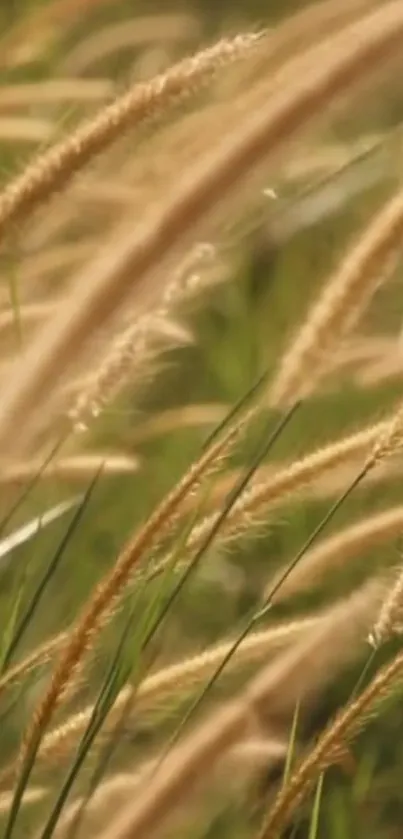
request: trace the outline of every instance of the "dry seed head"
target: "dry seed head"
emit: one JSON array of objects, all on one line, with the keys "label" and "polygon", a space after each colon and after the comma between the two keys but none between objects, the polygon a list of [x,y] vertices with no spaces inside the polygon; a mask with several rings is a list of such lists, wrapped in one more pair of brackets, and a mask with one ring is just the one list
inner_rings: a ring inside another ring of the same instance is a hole
[{"label": "dry seed head", "polygon": [[[324,576],[336,567],[345,565],[354,560],[361,554],[399,536],[403,529],[403,506],[399,506],[388,508],[380,513],[367,516],[323,540],[306,552],[301,561],[280,587],[275,597],[275,602],[281,602],[308,589],[313,590],[320,584]],[[270,580],[267,586],[266,592],[267,596],[282,576],[282,570]]]},{"label": "dry seed head", "polygon": [[403,668],[403,652],[400,652],[392,661],[379,671],[364,691],[340,711],[333,723],[323,732],[314,748],[300,764],[287,783],[279,792],[266,821],[259,835],[259,839],[278,839],[288,825],[294,814],[323,771],[338,760],[341,752],[349,741],[357,735],[367,722],[380,700],[388,695]]},{"label": "dry seed head", "polygon": [[110,404],[132,377],[138,384],[143,381],[152,368],[153,363],[158,353],[158,343],[178,345],[191,342],[190,332],[158,315],[143,315],[135,325],[125,330],[113,343],[95,375],[89,379],[83,391],[76,397],[74,405],[68,412],[68,416],[73,425],[73,430],[77,432],[86,430],[91,420],[99,416],[104,408]]},{"label": "dry seed head", "polygon": [[0,679],[0,695],[17,681],[28,674],[34,669],[48,662],[63,646],[66,642],[67,638],[67,633],[61,633],[40,645],[26,656],[22,661],[17,663],[6,671]]},{"label": "dry seed head", "polygon": [[383,601],[376,620],[368,637],[368,642],[374,649],[378,649],[382,644],[387,642],[392,636],[401,634],[402,630],[403,606],[403,572],[401,569],[394,583],[389,589]]},{"label": "dry seed head", "polygon": [[[381,433],[386,431],[388,425],[387,421],[362,430],[326,446],[279,470],[265,480],[258,475],[237,501],[223,524],[217,537],[219,542],[224,545],[250,531],[251,527],[256,527],[267,522],[268,513],[273,506],[281,502],[285,497],[297,492],[341,464],[368,452]],[[193,529],[188,539],[188,547],[194,549],[198,547],[215,522],[218,514],[211,514]]]},{"label": "dry seed head", "polygon": [[113,613],[118,601],[131,579],[136,567],[155,546],[170,527],[181,506],[182,502],[195,487],[200,484],[204,477],[229,450],[246,424],[253,409],[220,434],[192,465],[179,482],[163,499],[142,527],[128,541],[119,555],[113,567],[100,581],[88,599],[70,632],[54,669],[49,683],[34,712],[32,721],[25,733],[20,751],[19,762],[21,767],[28,755],[37,742],[38,732],[43,732],[68,691],[76,682],[83,660],[93,646],[99,632]]},{"label": "dry seed head", "polygon": [[63,188],[70,179],[92,159],[106,148],[126,130],[167,109],[180,99],[192,94],[201,85],[210,80],[217,70],[247,54],[261,39],[264,33],[247,33],[238,35],[232,39],[223,39],[216,44],[179,63],[149,82],[137,84],[127,93],[106,108],[93,120],[78,128],[73,135],[43,154],[6,188],[0,198],[0,240],[11,222],[20,221],[57,191]]},{"label": "dry seed head", "polygon": [[354,374],[354,383],[360,387],[366,389],[381,386],[393,379],[401,380],[403,367],[403,356],[402,347],[395,342],[395,347],[375,360],[364,362]]},{"label": "dry seed head", "polygon": [[[71,802],[59,820],[54,835],[54,839],[69,839],[69,833],[75,818],[82,808],[83,819],[76,837],[83,839],[89,834],[104,827],[105,821],[118,812],[121,807],[126,805],[134,794],[141,795],[142,783],[146,786],[151,774],[158,768],[158,757],[148,759],[142,763],[132,772],[114,774],[99,785],[89,800],[79,797]],[[287,745],[283,739],[265,737],[267,739],[246,739],[238,744],[225,755],[225,764],[231,773],[240,768],[249,772],[268,768],[272,763],[276,763],[283,758],[287,750]],[[243,771],[241,780],[245,780]]]},{"label": "dry seed head", "polygon": [[130,379],[141,381],[149,370],[158,352],[158,343],[177,345],[189,343],[192,339],[190,334],[185,328],[171,321],[171,309],[185,300],[187,296],[197,293],[203,287],[206,270],[214,264],[216,255],[215,247],[207,243],[200,243],[185,258],[163,290],[160,304],[152,312],[140,315],[133,325],[128,326],[121,334],[117,336],[108,350],[98,370],[90,379],[84,390],[80,392],[68,413],[69,418],[76,433],[86,431],[92,418],[96,418],[124,387]]},{"label": "dry seed head", "polygon": [[371,469],[385,459],[397,453],[401,448],[403,441],[403,402],[393,416],[385,429],[380,435],[374,446],[374,447],[367,460],[367,468]]},{"label": "dry seed head", "polygon": [[[280,78],[287,77],[287,84],[278,85],[273,95],[256,109],[252,108],[240,126],[188,169],[174,190],[144,219],[144,223],[134,236],[132,227],[114,240],[113,255],[108,245],[71,285],[68,298],[50,327],[40,332],[30,346],[29,359],[22,355],[3,392],[0,414],[0,447],[27,449],[35,440],[35,421],[46,408],[48,418],[55,409],[49,398],[61,370],[65,371],[84,354],[86,347],[133,295],[133,275],[138,288],[144,289],[144,284],[175,250],[197,234],[213,211],[217,212],[251,174],[305,123],[337,96],[348,90],[371,69],[380,68],[400,46],[403,23],[402,5],[396,0],[366,16],[336,37],[292,61]],[[322,62],[322,73],[317,73],[318,62]]]},{"label": "dry seed head", "polygon": [[[108,717],[107,729],[114,724],[128,700],[132,700],[135,715],[147,715],[148,719],[152,713],[176,696],[185,694],[198,688],[224,658],[233,645],[233,639],[217,644],[203,652],[179,663],[170,665],[150,675],[135,689],[127,686],[121,690]],[[309,632],[322,619],[322,615],[318,614],[287,623],[253,634],[246,638],[229,664],[226,672],[230,672],[257,662],[289,645],[294,640]],[[49,762],[66,754],[82,734],[89,722],[93,713],[93,705],[89,705],[70,717],[43,738],[37,758]]]},{"label": "dry seed head", "polygon": [[271,389],[270,400],[273,405],[286,405],[300,395],[309,392],[326,369],[327,360],[335,345],[352,330],[380,285],[388,278],[395,268],[397,257],[396,250],[403,231],[403,194],[399,193],[386,205],[365,230],[360,240],[347,255],[340,267],[329,279],[318,299],[313,305],[294,342],[286,353]]},{"label": "dry seed head", "polygon": [[359,623],[368,617],[374,591],[374,585],[364,587],[346,601],[331,608],[324,619],[295,646],[266,666],[250,682],[238,698],[226,703],[173,749],[158,770],[150,776],[147,785],[143,787],[141,796],[136,796],[101,833],[99,839],[144,839],[163,826],[168,816],[187,799],[197,784],[206,780],[218,762],[237,744],[243,741],[249,735],[251,715],[269,713],[271,708],[295,700],[295,691],[301,692],[302,682],[304,696],[308,696],[329,680],[345,654],[349,657],[357,651]]},{"label": "dry seed head", "polygon": [[185,13],[155,14],[139,16],[108,24],[103,27],[97,27],[95,32],[91,31],[63,58],[61,67],[64,75],[72,75],[76,77],[88,72],[95,73],[95,66],[109,57],[114,53],[131,47],[132,49],[144,45],[161,43],[166,47],[168,43],[173,43],[196,38],[199,34],[200,27],[195,16]]},{"label": "dry seed head", "polygon": [[[22,800],[21,802],[22,806],[36,803],[40,801],[48,795],[50,791],[48,788],[42,787],[29,787],[22,796]],[[0,792],[0,813],[5,814],[9,813],[14,797],[14,790]]]}]

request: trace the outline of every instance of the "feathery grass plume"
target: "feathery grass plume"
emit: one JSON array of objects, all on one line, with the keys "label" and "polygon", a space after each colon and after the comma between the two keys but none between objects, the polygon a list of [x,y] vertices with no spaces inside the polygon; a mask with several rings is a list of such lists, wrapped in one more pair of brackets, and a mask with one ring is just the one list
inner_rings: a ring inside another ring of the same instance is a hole
[{"label": "feathery grass plume", "polygon": [[61,62],[63,73],[75,76],[85,72],[116,52],[120,52],[125,49],[133,49],[144,44],[154,44],[161,42],[165,45],[171,42],[185,41],[196,38],[199,34],[200,25],[196,17],[185,13],[170,14],[153,14],[149,16],[139,16],[107,25],[92,32],[77,44],[73,48]]},{"label": "feathery grass plume", "polygon": [[[23,356],[4,390],[0,414],[0,449],[28,445],[34,412],[37,421],[46,400],[46,414],[50,415],[49,395],[62,375],[99,331],[134,292],[132,279],[136,276],[136,288],[144,291],[144,284],[173,252],[197,232],[213,211],[217,211],[246,177],[300,127],[337,96],[346,91],[369,71],[381,67],[399,47],[403,24],[402,5],[394,0],[345,30],[341,35],[310,51],[308,55],[291,63],[289,84],[280,86],[264,106],[248,116],[243,125],[211,154],[207,154],[199,166],[192,166],[178,186],[146,219],[136,235],[124,225],[124,232],[107,246],[72,285],[70,293],[51,327],[40,332],[30,348],[29,361]],[[322,68],[321,74],[317,73],[318,62]]]},{"label": "feathery grass plume", "polygon": [[265,604],[260,614],[260,619],[269,610],[280,589],[299,564],[309,549],[340,508],[350,496],[374,470],[377,466],[397,452],[401,446],[403,427],[403,406],[401,402],[397,409],[380,433],[361,467],[356,473],[350,483],[343,491],[316,527],[279,576],[275,584],[266,597]]},{"label": "feathery grass plume", "polygon": [[295,692],[307,696],[331,678],[333,666],[341,656],[353,654],[357,651],[358,624],[366,622],[373,611],[375,590],[378,598],[377,586],[365,587],[350,598],[330,609],[325,620],[290,651],[279,657],[251,680],[245,691],[235,700],[225,704],[171,751],[157,771],[150,777],[140,796],[130,802],[120,815],[100,834],[100,839],[142,839],[152,835],[193,790],[195,786],[206,780],[217,762],[235,745],[243,740],[255,715],[262,713],[267,715],[274,706],[295,701]]},{"label": "feathery grass plume", "polygon": [[113,567],[98,584],[83,609],[75,624],[69,633],[67,641],[51,676],[50,682],[37,706],[33,719],[25,734],[20,752],[20,760],[21,766],[33,750],[36,754],[45,729],[62,700],[67,688],[75,678],[82,660],[91,648],[98,633],[111,614],[119,597],[131,578],[134,570],[146,553],[152,549],[177,512],[184,498],[195,488],[226,454],[249,418],[248,414],[235,422],[206,448],[177,485],[165,497],[138,532],[130,539],[119,555]]},{"label": "feathery grass plume", "polygon": [[150,82],[135,84],[132,89],[103,110],[97,117],[76,130],[72,136],[45,152],[8,186],[0,197],[0,241],[11,223],[20,222],[25,218],[40,204],[49,199],[52,194],[62,189],[71,178],[99,153],[104,150],[126,130],[135,126],[152,115],[164,111],[182,98],[192,94],[223,66],[244,56],[260,39],[259,34],[247,33],[231,39],[223,39],[216,44],[180,62]]},{"label": "feathery grass plume", "polygon": [[376,4],[371,0],[352,0],[335,4],[332,0],[323,0],[297,11],[287,19],[281,22],[273,29],[268,32],[271,52],[277,61],[283,59],[285,54],[294,54],[296,50],[300,49],[317,42],[319,38],[327,37],[345,25],[353,21]]},{"label": "feathery grass plume", "polygon": [[105,406],[110,403],[131,378],[141,379],[157,352],[157,343],[160,338],[174,344],[186,343],[191,340],[189,333],[183,329],[173,330],[171,335],[165,335],[163,329],[172,314],[172,309],[191,295],[200,292],[204,284],[203,272],[214,264],[216,252],[212,245],[201,243],[189,253],[163,291],[161,301],[152,311],[140,315],[135,322],[117,336],[108,349],[98,369],[83,391],[76,398],[75,402],[69,411],[69,417],[76,431],[86,430],[91,419],[97,417]]},{"label": "feathery grass plume", "polygon": [[365,371],[375,369],[384,364],[386,359],[391,360],[392,356],[396,359],[396,354],[400,350],[395,336],[389,337],[376,336],[365,338],[358,335],[356,339],[344,342],[335,351],[332,357],[329,357],[327,365],[327,374],[335,377],[342,372],[348,372],[350,378],[356,386],[365,386]]},{"label": "feathery grass plume", "polygon": [[[351,463],[342,466],[320,479],[303,494],[308,498],[314,500],[323,500],[327,497],[334,496],[342,491],[352,480],[357,471],[357,461],[351,461]],[[372,487],[384,483],[385,489],[393,482],[397,483],[401,479],[402,471],[402,467],[401,458],[397,456],[396,460],[389,460],[378,466],[377,469],[369,473],[361,484],[361,488],[367,491]]]},{"label": "feathery grass plume", "polygon": [[286,753],[287,743],[283,740],[260,737],[251,738],[246,739],[242,742],[235,746],[229,755],[229,760],[248,762],[266,765],[266,759],[284,757]]},{"label": "feathery grass plume", "polygon": [[396,346],[396,337],[385,334],[374,334],[366,335],[358,333],[350,339],[342,344],[337,353],[338,359],[338,365],[344,365],[355,364],[359,362],[375,362],[387,354],[393,351]]},{"label": "feathery grass plume", "polygon": [[33,670],[49,662],[55,653],[59,651],[67,641],[68,636],[66,632],[62,632],[41,644],[31,652],[27,654],[23,660],[8,668],[0,677],[0,698],[3,692],[27,675]]},{"label": "feathery grass plume", "polygon": [[[305,554],[300,563],[279,589],[274,598],[274,602],[280,602],[307,589],[313,590],[321,581],[323,577],[330,569],[343,565],[363,552],[391,539],[397,538],[403,529],[403,506],[389,508],[376,515],[372,514],[349,526],[324,540]],[[275,587],[281,571],[267,585],[267,594]]]},{"label": "feathery grass plume", "polygon": [[400,450],[403,440],[403,402],[398,407],[387,424],[385,429],[381,431],[367,459],[367,468],[371,469]]},{"label": "feathery grass plume", "polygon": [[[46,301],[38,303],[32,303],[19,307],[19,317],[21,321],[21,329],[25,330],[26,327],[29,323],[43,320],[55,313],[57,305],[57,303],[53,301]],[[11,327],[15,326],[15,315],[14,311],[5,310],[7,311],[0,311],[0,332],[4,331]]]},{"label": "feathery grass plume", "polygon": [[401,345],[395,341],[395,346],[382,356],[375,360],[362,364],[355,374],[354,379],[356,385],[365,389],[382,386],[392,379],[401,379],[403,368],[403,354]]},{"label": "feathery grass plume", "polygon": [[[317,476],[295,485],[296,501],[298,504],[302,497],[312,499],[331,496],[340,491],[349,483],[357,469],[359,458],[353,454],[340,463],[318,471]],[[368,474],[365,479],[365,488],[389,480],[396,480],[401,475],[402,467],[399,458],[394,461],[390,460],[383,463],[373,472]],[[209,497],[208,503],[211,507],[222,502],[233,485],[239,474],[239,470],[235,468],[229,468],[217,482]],[[277,468],[272,464],[263,465],[256,473],[256,479],[251,487],[259,485],[263,488],[273,482],[289,469],[291,464],[289,460],[284,461],[280,460],[277,464]],[[244,524],[240,523],[239,536],[247,537],[249,532],[253,534],[253,528],[266,527],[268,522],[264,515],[264,504],[261,509],[257,506],[255,515],[250,517],[250,523],[246,518]],[[233,536],[228,533],[228,543],[237,538],[235,526]],[[286,501],[293,498],[293,491],[285,495]],[[278,504],[282,504],[282,492],[280,492]],[[272,503],[269,498],[269,511]],[[275,499],[272,504],[277,506]]]},{"label": "feathery grass plume", "polygon": [[[194,463],[181,481],[162,503],[140,533],[126,547],[119,556],[115,569],[104,581],[104,586],[100,583],[95,591],[93,601],[89,602],[87,613],[83,613],[82,626],[86,626],[81,641],[74,636],[74,626],[69,630],[56,636],[52,641],[32,653],[19,665],[14,668],[0,682],[0,688],[5,687],[30,667],[43,662],[43,658],[47,658],[48,645],[52,652],[68,647],[57,671],[62,670],[64,658],[71,661],[71,651],[69,641],[73,642],[73,657],[84,655],[96,630],[106,621],[109,615],[107,602],[110,591],[116,584],[118,589],[126,582],[121,578],[126,574],[129,578],[131,565],[136,563],[148,536],[151,543],[154,535],[158,541],[158,525],[161,524],[161,531],[170,526],[175,518],[175,506],[180,504],[213,470],[217,469],[222,459],[227,455],[238,436],[247,425],[255,411],[254,407],[248,409],[240,419],[236,420],[236,415],[244,410],[249,400],[255,396],[261,382],[260,379],[229,413],[227,422],[222,421],[213,435],[208,438],[198,461]],[[68,666],[63,669],[67,680],[72,676],[67,673]],[[56,701],[60,701],[60,684],[57,689],[58,693]],[[118,592],[113,592],[110,599],[113,601]],[[48,460],[40,473],[48,466]],[[101,615],[106,609],[107,617]],[[113,602],[108,606],[113,611]],[[80,648],[81,652],[77,652],[77,644]]]},{"label": "feathery grass plume", "polygon": [[[112,115],[114,124],[103,128],[102,115],[98,117],[91,131],[89,125],[79,129],[77,135],[66,142],[63,152],[63,144],[50,151],[28,170],[24,175],[26,187],[21,178],[19,189],[9,190],[14,197],[11,202],[13,217],[21,219],[26,212],[30,212],[32,206],[44,198],[38,192],[59,190],[62,186],[62,180],[66,180],[87,162],[87,158],[98,152],[102,141],[106,146],[113,139],[110,135],[114,131],[120,135],[130,117],[125,111],[134,111],[136,104],[128,99],[130,93],[122,101],[122,126],[115,126],[121,117],[114,117],[119,105],[109,106],[108,112]],[[313,38],[317,39],[318,35],[327,31],[327,20],[330,16],[330,23],[343,23],[355,18],[359,13],[363,5],[362,1],[354,4],[346,4],[347,8],[332,10],[325,8],[333,4],[325,3],[323,9],[315,10],[314,16],[310,9],[294,17],[296,21],[286,22],[280,29],[282,34],[279,39],[277,31],[271,38],[270,45],[275,54],[277,42],[281,44],[285,41],[289,48],[293,46],[295,40],[299,43],[305,39],[311,29]],[[256,35],[247,35],[234,38],[233,43],[225,40],[209,50],[202,51],[198,57],[191,80],[191,90],[179,91],[181,99],[197,86],[210,78],[215,69],[219,69],[226,63],[238,59],[241,53],[248,51]],[[179,81],[167,78],[166,83],[167,90],[159,90],[158,79],[148,83],[151,100],[153,84],[157,89],[156,98],[164,96],[163,108],[170,104],[170,98],[178,96]],[[189,70],[185,61],[168,71],[168,76],[180,72],[182,65],[184,77]],[[153,36],[155,36],[155,26],[158,19],[153,15]],[[183,77],[181,81],[183,86],[189,86],[189,80]],[[152,101],[148,104],[147,117],[153,105]],[[124,32],[127,37],[128,26],[124,23]],[[137,112],[131,116],[131,122],[136,120]],[[138,29],[140,21],[136,20],[133,25]],[[2,215],[0,202],[0,237]],[[53,83],[61,85],[70,83],[63,81]],[[96,83],[85,81],[84,86]],[[42,171],[42,178],[47,182],[40,185]],[[89,143],[93,147],[87,151],[86,147]],[[58,182],[51,185],[52,178]],[[15,207],[17,203],[21,206],[21,210]],[[107,123],[107,112],[103,121]],[[142,110],[139,103],[136,110]],[[102,140],[102,134],[109,134]],[[167,37],[166,28],[163,37]],[[84,57],[88,59],[87,50]],[[77,80],[77,88],[81,83]]]},{"label": "feathery grass plume", "polygon": [[0,86],[0,111],[11,110],[22,107],[38,105],[48,105],[105,100],[112,94],[112,83],[106,79],[75,79],[62,78],[60,79],[49,79],[38,82],[22,83]]},{"label": "feathery grass plume", "polygon": [[341,710],[334,721],[320,736],[318,742],[292,775],[288,783],[279,793],[259,835],[259,839],[277,839],[289,823],[297,809],[310,791],[322,772],[338,760],[343,749],[348,742],[358,735],[376,709],[376,707],[393,689],[396,679],[400,677],[403,666],[403,652],[400,652],[394,659],[380,670],[360,695]]},{"label": "feathery grass plume", "polygon": [[110,0],[53,0],[43,5],[30,7],[26,9],[22,19],[15,23],[2,37],[2,45],[1,60],[6,66],[23,63],[35,59],[45,44],[63,29],[71,26],[93,8],[110,4]]},{"label": "feathery grass plume", "polygon": [[[129,699],[133,696],[135,715],[148,716],[165,702],[183,698],[183,696],[199,686],[211,674],[233,645],[233,639],[216,644],[200,654],[176,664],[169,665],[144,679],[139,686],[134,688],[127,686],[120,692],[109,715],[104,732],[112,725]],[[262,660],[266,656],[279,650],[315,627],[318,621],[325,619],[321,613],[273,627],[263,631],[251,634],[239,647],[236,654],[230,661],[224,675],[240,668]],[[94,705],[89,705],[70,717],[55,729],[44,736],[37,755],[37,760],[46,760],[48,766],[50,761],[60,759],[77,741],[90,720]],[[11,775],[7,769],[0,777],[2,783]]]},{"label": "feathery grass plume", "polygon": [[[69,481],[81,481],[89,478],[102,467],[104,475],[118,475],[131,474],[138,471],[140,463],[138,458],[130,455],[108,452],[90,452],[70,456],[56,460],[43,471],[42,479],[57,479]],[[30,461],[6,465],[0,474],[0,484],[19,484],[23,483],[37,473],[41,463],[39,459]]]},{"label": "feathery grass plume", "polygon": [[[163,501],[136,537],[132,539],[120,555],[115,567],[95,589],[75,627],[70,632],[66,647],[54,672],[50,685],[38,707],[33,723],[29,728],[21,750],[23,768],[17,787],[8,829],[11,831],[18,808],[19,797],[31,773],[46,726],[56,707],[62,699],[68,685],[74,684],[77,669],[96,635],[110,616],[125,584],[130,580],[133,567],[142,557],[143,553],[157,542],[164,530],[172,526],[181,498],[186,497],[186,493],[194,491],[195,487],[217,464],[228,452],[233,442],[257,410],[252,407],[238,420],[233,420],[256,394],[266,377],[261,377],[231,411],[226,421],[220,424],[204,445],[201,456],[177,486]],[[189,574],[189,568],[149,628],[143,643],[147,645],[161,624],[175,599],[183,587]],[[265,445],[272,445],[293,413],[294,409],[276,426]],[[201,550],[194,563],[202,558]],[[213,528],[210,538],[215,537]],[[222,513],[224,519],[227,508]]]},{"label": "feathery grass plume", "polygon": [[[47,787],[38,787],[34,786],[27,789],[22,798],[21,802],[22,806],[36,803],[40,801],[48,795],[50,791]],[[12,803],[14,793],[11,791],[5,791],[0,794],[0,814],[7,814]]]},{"label": "feathery grass plume", "polygon": [[130,433],[130,442],[136,445],[160,436],[164,436],[183,428],[200,427],[207,425],[213,425],[223,420],[228,410],[228,406],[223,403],[210,403],[184,405],[177,408],[169,408],[149,417],[144,421],[140,421]]},{"label": "feathery grass plume", "polygon": [[285,405],[298,394],[306,394],[317,383],[326,367],[325,362],[335,346],[355,325],[381,283],[386,280],[395,266],[396,250],[399,246],[403,228],[403,193],[399,192],[385,205],[368,226],[358,242],[343,260],[341,265],[326,283],[322,292],[312,306],[296,338],[280,363],[280,367],[270,390],[270,402],[275,405]]},{"label": "feathery grass plume", "polygon": [[[135,772],[117,773],[107,778],[96,789],[91,798],[87,801],[82,797],[73,800],[59,820],[57,827],[54,833],[54,839],[68,839],[69,832],[78,814],[81,815],[78,837],[87,835],[88,830],[100,829],[111,816],[118,811],[119,807],[126,804],[130,796],[139,793],[142,782],[147,783],[150,773],[158,767],[158,758],[147,760],[138,767]],[[273,737],[264,739],[247,739],[235,746],[224,756],[225,762],[224,768],[228,768],[232,774],[237,769],[256,772],[262,768],[266,769],[283,758],[286,750],[286,743],[282,740]]]},{"label": "feathery grass plume", "polygon": [[378,649],[382,644],[387,642],[393,635],[400,635],[402,630],[403,600],[403,571],[400,569],[395,581],[386,594],[374,624],[368,637],[368,641],[374,649]]},{"label": "feathery grass plume", "polygon": [[[218,539],[221,544],[227,544],[232,540],[240,538],[244,534],[249,534],[251,527],[256,527],[267,521],[267,514],[271,507],[281,502],[284,498],[302,489],[311,482],[316,480],[336,467],[371,451],[380,434],[387,431],[389,422],[385,421],[329,444],[283,468],[263,480],[258,474],[251,485],[243,493],[230,512],[219,533]],[[217,513],[209,515],[191,531],[186,548],[193,549],[198,547],[217,519]],[[164,557],[159,566],[164,568],[167,561]],[[228,481],[224,478],[224,487],[228,490]],[[216,496],[214,500],[217,503],[223,499]]]},{"label": "feathery grass plume", "polygon": [[21,287],[27,286],[26,292],[30,291],[29,286],[38,288],[44,283],[49,289],[51,278],[61,270],[71,268],[77,264],[85,261],[92,253],[99,237],[90,238],[86,237],[83,242],[79,241],[58,243],[44,248],[39,247],[38,252],[30,252],[28,257],[22,256],[19,266],[19,271]]},{"label": "feathery grass plume", "polygon": [[345,2],[341,0],[336,4],[331,0],[320,1],[310,4],[279,21],[267,31],[267,48],[260,53],[254,65],[245,67],[245,74],[251,97],[254,92],[252,82],[258,80],[268,72],[272,74],[282,63],[313,46],[359,18],[377,4],[372,0],[352,0]]},{"label": "feathery grass plume", "polygon": [[0,142],[6,142],[35,143],[47,141],[51,138],[55,127],[53,122],[49,119],[36,117],[20,116],[0,116]]},{"label": "feathery grass plume", "polygon": [[92,420],[96,419],[132,379],[139,386],[155,372],[158,357],[162,351],[193,343],[192,334],[184,327],[154,313],[139,317],[135,325],[129,327],[114,339],[101,362],[97,371],[93,376],[88,376],[83,388],[75,398],[73,405],[67,413],[74,432],[86,431]]}]

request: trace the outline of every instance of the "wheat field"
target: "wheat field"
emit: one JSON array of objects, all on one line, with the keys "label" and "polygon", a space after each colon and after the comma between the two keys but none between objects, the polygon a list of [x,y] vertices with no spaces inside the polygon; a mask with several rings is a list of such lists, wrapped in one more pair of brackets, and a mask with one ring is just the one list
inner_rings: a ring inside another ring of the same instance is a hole
[{"label": "wheat field", "polygon": [[154,837],[253,839],[396,839],[402,835],[403,514],[402,497],[403,451],[402,134],[403,6],[401,0],[319,0],[315,2],[151,3],[129,0],[5,0],[0,8],[0,745],[0,838],[8,839],[147,839]]}]

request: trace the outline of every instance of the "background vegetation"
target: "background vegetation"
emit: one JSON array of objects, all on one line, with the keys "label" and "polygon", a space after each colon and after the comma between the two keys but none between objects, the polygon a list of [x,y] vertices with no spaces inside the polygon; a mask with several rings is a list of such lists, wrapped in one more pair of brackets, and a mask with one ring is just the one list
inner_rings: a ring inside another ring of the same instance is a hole
[{"label": "background vegetation", "polygon": [[[48,429],[45,416],[33,451],[5,461],[0,493],[4,555],[0,554],[0,622],[3,673],[44,642],[72,625],[94,586],[111,567],[123,545],[194,460],[206,438],[265,371],[270,382],[283,355],[330,274],[401,181],[401,62],[398,56],[330,106],[286,144],[202,240],[204,247],[182,264],[186,249],[169,268],[197,278],[196,293],[185,296],[167,322],[158,323],[151,356],[134,357],[128,383],[106,405],[96,404],[65,449],[71,466],[32,480],[58,437],[77,393],[84,392],[111,338],[106,332],[67,382],[69,396]],[[137,81],[146,80],[205,45],[238,32],[281,25],[309,4],[247,2],[148,3],[98,0],[4,0],[1,7],[0,166],[4,188],[36,156]],[[187,101],[117,143],[25,221],[13,224],[2,243],[0,337],[5,382],[14,360],[29,359],[31,342],[61,305],[70,281],[123,218],[139,225],[143,207],[161,199],[181,173],[179,149],[169,150],[170,126],[219,103],[245,89],[242,64]],[[134,684],[148,667],[156,671],[238,633],[274,573],[296,554],[359,467],[359,457],[285,496],[229,545],[212,544],[142,654],[142,647],[154,615],[176,577],[175,570],[145,586],[137,574],[112,620],[100,631],[95,650],[54,722],[59,724],[98,695],[132,610],[130,634],[122,658]],[[318,448],[388,417],[400,399],[403,352],[401,265],[398,250],[386,282],[381,282],[354,331],[331,352],[323,380],[307,395],[260,467],[262,477]],[[398,685],[383,712],[325,776],[318,827],[312,828],[312,799],[304,803],[292,828],[294,836],[367,837],[399,837],[403,814],[401,782],[403,766],[401,692]],[[255,836],[282,777],[285,756],[255,757],[221,769],[167,830],[183,836]],[[293,724],[292,757],[296,759],[349,697],[370,654],[365,626],[357,649],[324,662],[318,679],[309,670],[261,713],[253,742],[288,741]],[[70,797],[85,792],[99,765],[109,774],[131,772],[165,747],[205,682],[189,686],[178,681],[175,689],[129,714],[120,730],[90,749]],[[262,625],[266,628],[346,599],[363,580],[380,570],[382,579],[401,562],[400,525],[359,545],[301,591],[274,606]],[[57,653],[1,692],[1,763],[5,769],[12,764],[52,672]],[[392,460],[358,487],[321,535],[323,542],[363,519],[369,525],[379,513],[401,505],[401,457],[398,451]],[[16,836],[41,835],[80,741],[74,739],[41,762],[38,757],[30,783],[47,791],[38,801],[21,808],[14,828]],[[252,464],[261,441],[277,417],[265,395],[263,407],[201,495],[199,515],[222,506],[229,480]],[[219,679],[189,720],[189,730],[221,701],[242,689],[263,660],[252,660]],[[126,791],[90,821],[82,834],[96,836],[131,793]],[[10,552],[6,537],[33,519],[35,534]],[[400,648],[394,637],[372,659],[366,679]],[[188,510],[175,534],[179,565],[192,515]],[[39,517],[70,498],[72,509],[45,527]],[[170,544],[166,536],[148,562],[164,557]],[[2,830],[10,830],[10,807],[5,797]],[[139,315],[134,307],[125,316],[129,325]],[[202,129],[199,146],[212,140]],[[4,797],[12,787],[6,771]],[[222,129],[226,130],[227,112],[223,104]]]}]

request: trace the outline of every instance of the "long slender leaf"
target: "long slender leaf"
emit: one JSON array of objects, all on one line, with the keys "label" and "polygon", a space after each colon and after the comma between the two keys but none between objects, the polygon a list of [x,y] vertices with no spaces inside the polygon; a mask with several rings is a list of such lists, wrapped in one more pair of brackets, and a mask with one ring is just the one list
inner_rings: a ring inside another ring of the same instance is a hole
[{"label": "long slender leaf", "polygon": [[73,534],[81,521],[90,499],[103,471],[103,464],[101,464],[89,486],[85,494],[75,499],[75,504],[81,501],[67,528],[65,533],[35,590],[27,606],[24,614],[16,630],[9,647],[5,661],[5,665],[8,664],[16,648],[30,624],[45,591],[50,581],[53,577],[58,567]]},{"label": "long slender leaf", "polygon": [[34,488],[39,482],[43,474],[65,442],[68,434],[64,431],[39,468],[32,476],[20,494],[11,506],[0,523],[0,535],[2,534],[15,514],[22,505]]},{"label": "long slender leaf", "polygon": [[290,776],[290,774],[295,755],[295,750],[300,709],[300,702],[298,701],[295,706],[290,734],[283,776],[283,786],[285,786]]},{"label": "long slender leaf", "polygon": [[81,497],[77,496],[53,507],[45,513],[35,517],[8,536],[0,540],[0,561],[5,559],[14,549],[29,541],[32,537],[37,535],[38,531],[55,521],[76,506]]},{"label": "long slender leaf", "polygon": [[277,424],[267,440],[260,446],[251,466],[236,484],[230,493],[228,499],[221,512],[212,526],[192,560],[186,568],[151,630],[147,643],[156,632],[190,577],[194,572],[212,543],[237,500],[245,489],[264,458],[268,453],[286,426],[291,420],[302,402],[295,402]]},{"label": "long slender leaf", "polygon": [[[15,786],[14,795],[4,833],[4,839],[8,839],[12,836],[22,799],[33,768],[38,750],[46,727],[40,726],[37,731],[23,765]],[[84,499],[88,504],[89,495],[92,491],[102,471],[102,467],[97,472]],[[38,597],[42,596],[40,586],[36,593]],[[46,580],[40,581],[46,585]]]},{"label": "long slender leaf", "polygon": [[324,775],[322,772],[317,783],[316,789],[312,812],[310,824],[309,833],[308,839],[316,839],[318,833],[319,821],[320,809],[322,797],[324,779]]},{"label": "long slender leaf", "polygon": [[131,668],[122,663],[123,651],[133,625],[135,614],[134,606],[130,612],[122,632],[104,681],[93,709],[92,714],[78,748],[75,758],[70,767],[44,829],[40,835],[41,839],[50,839],[56,826],[64,805],[92,744],[113,705],[117,695],[126,681]]}]

